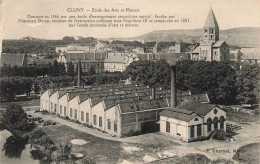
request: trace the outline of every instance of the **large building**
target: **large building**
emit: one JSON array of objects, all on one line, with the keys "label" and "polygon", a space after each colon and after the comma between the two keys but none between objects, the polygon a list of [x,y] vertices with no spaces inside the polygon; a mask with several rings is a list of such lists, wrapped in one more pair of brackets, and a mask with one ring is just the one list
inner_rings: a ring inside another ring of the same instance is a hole
[{"label": "large building", "polygon": [[76,70],[78,61],[82,62],[81,63],[83,73],[84,72],[89,72],[92,66],[95,70],[97,74],[98,73],[104,72],[104,60],[108,54],[100,52],[96,53],[95,52],[93,53],[60,53],[60,54],[57,61],[61,63],[64,63],[67,69],[67,66],[70,61],[74,66],[74,70]]},{"label": "large building", "polygon": [[155,99],[151,97],[150,89],[144,86],[126,85],[106,85],[102,86],[74,89],[66,89],[54,90],[50,89],[41,94],[40,103],[41,110],[46,110],[52,113],[62,116],[66,116],[73,120],[77,120],[82,123],[85,123],[96,128],[116,136],[127,136],[134,132],[139,132],[143,133],[150,132],[155,130],[159,131],[159,126],[157,123],[159,119],[159,113],[164,110],[165,107],[169,106],[167,99],[162,97],[163,94]]},{"label": "large building", "polygon": [[226,132],[226,112],[220,108],[216,105],[203,103],[195,101],[184,101],[183,103],[174,108],[168,108],[163,111],[160,115],[160,131],[163,133],[169,134],[170,136],[181,139],[182,141],[189,142],[193,141],[206,139],[212,135],[215,131],[220,129]]},{"label": "large building", "polygon": [[[61,116],[84,123],[106,132],[120,137],[125,136],[132,135],[134,132],[143,133],[158,131],[160,127],[158,123],[160,116],[159,114],[169,106],[170,91],[158,88],[154,91],[150,88],[143,86],[117,84],[111,85],[90,86],[83,88],[66,88],[55,90],[49,89],[42,93],[40,100],[40,106],[41,110],[45,110],[51,113],[58,114]],[[199,98],[196,96],[191,96],[190,92],[177,92],[177,102],[179,103],[185,100],[193,100]],[[208,100],[204,98],[204,99],[200,96],[203,102]]]},{"label": "large building", "polygon": [[195,47],[192,51],[191,54],[191,60],[196,60],[215,61],[228,61],[230,57],[229,56],[229,48],[228,44],[224,41],[219,40],[219,27],[216,18],[212,9],[213,8],[211,8],[208,14],[205,24],[203,28],[203,34],[200,40],[200,44],[196,46]]},{"label": "large building", "polygon": [[27,54],[17,53],[2,53],[1,56],[1,60],[0,67],[3,67],[4,65],[9,66],[9,65],[13,67],[14,66],[26,66],[27,64]]}]

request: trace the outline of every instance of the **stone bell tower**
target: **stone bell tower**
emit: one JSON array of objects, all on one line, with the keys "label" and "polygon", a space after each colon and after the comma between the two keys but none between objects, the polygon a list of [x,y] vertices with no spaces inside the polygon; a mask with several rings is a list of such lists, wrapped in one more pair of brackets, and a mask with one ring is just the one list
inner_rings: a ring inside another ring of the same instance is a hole
[{"label": "stone bell tower", "polygon": [[203,28],[203,34],[201,42],[204,43],[209,43],[213,44],[217,42],[219,39],[219,27],[214,13],[211,7],[207,17],[205,24]]}]

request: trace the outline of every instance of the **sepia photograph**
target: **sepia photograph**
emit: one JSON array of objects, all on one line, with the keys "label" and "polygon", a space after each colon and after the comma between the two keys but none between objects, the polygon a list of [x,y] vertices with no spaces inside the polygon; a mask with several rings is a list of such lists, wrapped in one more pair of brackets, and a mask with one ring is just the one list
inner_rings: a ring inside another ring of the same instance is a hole
[{"label": "sepia photograph", "polygon": [[259,110],[260,88],[260,0],[134,0],[130,1],[112,0],[0,0],[0,164],[7,164],[209,164],[260,164],[260,119]]}]

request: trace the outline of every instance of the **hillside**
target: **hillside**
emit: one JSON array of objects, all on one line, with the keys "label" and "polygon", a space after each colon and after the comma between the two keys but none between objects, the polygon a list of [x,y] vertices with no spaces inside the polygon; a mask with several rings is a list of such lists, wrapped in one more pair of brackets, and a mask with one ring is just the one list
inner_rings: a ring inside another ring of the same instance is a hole
[{"label": "hillside", "polygon": [[[220,40],[225,40],[228,44],[232,45],[245,46],[260,46],[260,27],[238,27],[240,28],[235,28],[224,30],[220,30]],[[127,39],[133,39],[149,41],[155,40],[162,41],[180,41],[180,39],[185,42],[191,43],[194,42],[199,42],[199,39],[202,34],[202,29],[193,29],[191,30],[163,30],[150,32],[140,36],[129,38]]]}]

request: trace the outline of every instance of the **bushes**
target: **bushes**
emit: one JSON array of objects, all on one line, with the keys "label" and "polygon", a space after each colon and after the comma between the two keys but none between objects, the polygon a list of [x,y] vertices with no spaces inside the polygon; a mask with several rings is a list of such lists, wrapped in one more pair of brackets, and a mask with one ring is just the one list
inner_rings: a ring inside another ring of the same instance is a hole
[{"label": "bushes", "polygon": [[227,134],[227,133],[222,130],[218,130],[213,134],[212,138],[218,140],[224,140],[222,141],[226,140]]},{"label": "bushes", "polygon": [[233,160],[235,160],[239,162],[239,163],[243,163],[258,164],[259,160],[260,148],[260,143],[252,143],[247,145],[246,145],[239,148],[233,157]]}]

